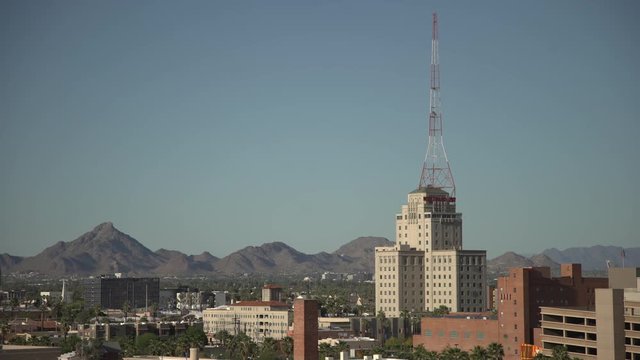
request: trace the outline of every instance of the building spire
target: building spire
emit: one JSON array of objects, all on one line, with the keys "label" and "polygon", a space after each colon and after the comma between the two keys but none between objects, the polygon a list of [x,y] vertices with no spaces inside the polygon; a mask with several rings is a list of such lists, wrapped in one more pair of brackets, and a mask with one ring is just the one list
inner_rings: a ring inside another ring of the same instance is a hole
[{"label": "building spire", "polygon": [[422,169],[419,188],[431,187],[443,189],[448,192],[451,197],[455,199],[455,184],[451,169],[446,153],[443,142],[443,126],[442,113],[440,103],[440,77],[438,47],[438,18],[436,13],[433,14],[432,37],[432,49],[430,69],[430,100],[429,119],[428,146]]}]

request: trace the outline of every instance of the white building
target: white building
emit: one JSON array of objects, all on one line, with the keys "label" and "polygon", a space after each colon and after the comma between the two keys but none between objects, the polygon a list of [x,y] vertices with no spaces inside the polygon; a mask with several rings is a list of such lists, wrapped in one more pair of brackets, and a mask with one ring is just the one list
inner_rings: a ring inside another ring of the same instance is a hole
[{"label": "white building", "polygon": [[218,331],[225,330],[233,335],[242,332],[251,337],[253,341],[260,342],[265,338],[270,337],[276,339],[286,338],[290,319],[288,304],[275,301],[242,301],[230,305],[222,306],[215,308],[208,308],[203,311],[203,329],[207,336],[211,339]]},{"label": "white building", "polygon": [[408,194],[408,204],[402,206],[400,213],[396,215],[396,245],[392,247],[375,247],[375,268],[376,312],[383,311],[389,317],[399,317],[402,311],[431,311],[445,305],[452,312],[477,312],[486,310],[486,250],[462,250],[462,214],[456,211],[456,199],[449,196],[447,192],[438,188],[428,186],[420,188]]},{"label": "white building", "polygon": [[281,339],[287,336],[288,328],[291,321],[289,307],[286,303],[282,302],[282,288],[276,285],[268,284],[262,288],[262,301],[242,301],[228,305],[219,306],[214,308],[208,308],[203,311],[203,329],[210,341],[218,331],[225,330],[233,335],[243,332],[257,342],[269,337],[276,339]]}]

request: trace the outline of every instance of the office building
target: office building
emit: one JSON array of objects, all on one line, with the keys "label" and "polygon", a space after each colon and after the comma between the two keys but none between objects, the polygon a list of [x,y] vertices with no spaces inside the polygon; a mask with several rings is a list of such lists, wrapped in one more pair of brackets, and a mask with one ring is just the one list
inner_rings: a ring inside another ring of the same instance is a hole
[{"label": "office building", "polygon": [[100,277],[87,279],[83,281],[83,290],[85,306],[90,307],[99,306],[103,309],[123,309],[125,302],[131,310],[145,308],[153,305],[157,306],[160,301],[160,297],[159,278],[133,278],[111,277],[104,276]]}]

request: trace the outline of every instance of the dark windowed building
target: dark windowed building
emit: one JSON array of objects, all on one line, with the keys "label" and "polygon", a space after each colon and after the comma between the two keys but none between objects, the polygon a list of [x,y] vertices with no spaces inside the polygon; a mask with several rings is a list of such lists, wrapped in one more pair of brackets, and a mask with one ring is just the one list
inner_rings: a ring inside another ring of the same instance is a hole
[{"label": "dark windowed building", "polygon": [[103,276],[88,279],[83,282],[84,292],[84,298],[86,306],[94,306],[98,305],[104,309],[121,309],[126,302],[130,308],[143,308],[154,304],[159,305],[159,278],[132,278],[110,277]]}]

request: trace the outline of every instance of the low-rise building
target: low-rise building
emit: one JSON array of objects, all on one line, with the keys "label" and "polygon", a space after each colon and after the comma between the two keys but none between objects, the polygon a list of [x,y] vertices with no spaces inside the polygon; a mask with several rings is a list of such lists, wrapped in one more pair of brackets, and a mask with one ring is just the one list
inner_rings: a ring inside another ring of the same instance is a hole
[{"label": "low-rise building", "polygon": [[255,341],[260,342],[266,338],[282,339],[287,336],[289,324],[292,322],[288,304],[277,300],[282,299],[282,288],[274,285],[266,285],[262,291],[263,301],[242,301],[213,308],[208,308],[203,311],[203,329],[211,342],[215,334],[220,331],[225,330],[233,335],[243,332]]}]

